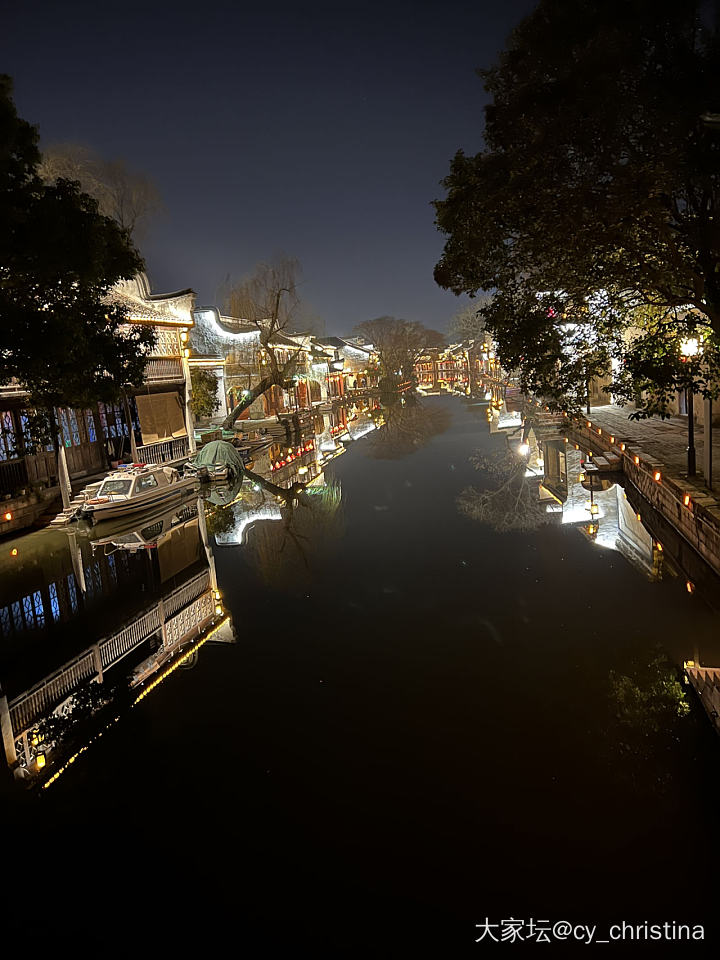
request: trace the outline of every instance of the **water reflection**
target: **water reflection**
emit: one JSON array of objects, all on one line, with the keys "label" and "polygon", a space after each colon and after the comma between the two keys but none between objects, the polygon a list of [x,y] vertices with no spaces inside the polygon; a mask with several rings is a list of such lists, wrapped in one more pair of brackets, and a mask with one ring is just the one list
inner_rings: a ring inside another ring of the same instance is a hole
[{"label": "water reflection", "polygon": [[376,426],[381,428],[370,439],[368,446],[368,455],[380,459],[401,459],[423,447],[435,436],[447,430],[450,422],[450,413],[446,407],[429,406],[416,396],[410,395],[396,398],[375,409],[372,414]]},{"label": "water reflection", "polygon": [[[673,565],[673,553],[650,530],[648,524],[663,525],[661,517],[650,518],[654,512],[636,491],[626,491],[621,473],[602,473],[594,468],[591,457],[550,421],[549,425],[538,422],[521,410],[517,398],[508,403],[494,398],[486,407],[491,434],[503,439],[499,447],[475,452],[471,461],[480,474],[477,484],[465,489],[457,500],[462,513],[501,532],[534,530],[552,524],[575,528],[599,547],[618,551],[651,579],[661,579],[664,572],[677,573],[678,562]],[[692,563],[693,570],[687,572],[688,589],[694,590],[698,567]],[[670,533],[671,545],[679,539]]]},{"label": "water reflection", "polygon": [[[430,902],[443,908],[443,934],[466,925],[479,905],[504,916],[510,898],[531,915],[559,903],[580,917],[636,905],[639,889],[654,906],[686,852],[687,823],[714,838],[718,828],[712,780],[718,745],[689,688],[678,686],[678,666],[698,645],[709,658],[717,653],[717,619],[680,581],[649,582],[653,556],[664,556],[658,577],[685,561],[645,507],[608,477],[585,481],[574,445],[500,415],[456,399],[429,396],[418,407],[327,412],[271,441],[241,485],[209,488],[193,512],[145,521],[135,530],[77,532],[74,544],[62,533],[62,561],[47,557],[78,585],[80,569],[87,582],[85,607],[94,604],[92,562],[129,564],[130,586],[108,589],[85,626],[72,617],[73,650],[6,691],[10,702],[110,636],[145,638],[103,671],[102,684],[81,678],[12,732],[19,765],[28,770],[50,741],[65,738],[43,772],[53,775],[119,715],[114,734],[46,796],[45,816],[73,839],[98,809],[115,826],[116,847],[153,850],[135,885],[149,903],[161,888],[174,896],[176,863],[200,875],[224,877],[240,856],[248,884],[218,882],[196,914],[203,937],[218,914],[244,905],[253,937],[274,929],[270,912],[295,908],[287,934],[312,940],[318,901],[342,921],[334,946],[345,943],[352,906],[362,892],[372,911],[407,903],[413,923]],[[457,511],[460,491],[502,486],[509,462],[513,497],[523,489],[543,524],[502,536]],[[208,627],[195,611],[172,656],[168,624],[208,593],[213,604]],[[412,422],[386,458],[374,455],[387,418]],[[646,561],[642,577],[602,541],[632,541]],[[231,609],[243,643],[207,650],[228,628],[225,609]],[[30,564],[7,602],[43,586]],[[207,584],[171,611],[172,596],[201,576]],[[130,626],[161,605],[164,614],[147,633]],[[479,471],[467,460],[478,447],[491,468]],[[694,892],[708,888],[702,862],[694,872]],[[213,587],[216,562],[222,596],[217,617]],[[668,887],[662,906],[677,905],[678,888]],[[19,539],[19,557],[30,557],[30,545]],[[195,664],[198,669],[176,683],[178,672]],[[162,811],[162,831],[147,810]],[[37,663],[28,648],[19,659]],[[289,880],[278,892],[279,872]]]},{"label": "water reflection", "polygon": [[5,756],[18,777],[54,777],[65,762],[99,733],[97,729],[169,671],[189,662],[192,653],[226,617],[220,602],[206,528],[203,503],[197,500],[136,519],[73,527],[66,530],[47,529],[19,538],[0,560],[0,663],[2,686],[0,713]]}]

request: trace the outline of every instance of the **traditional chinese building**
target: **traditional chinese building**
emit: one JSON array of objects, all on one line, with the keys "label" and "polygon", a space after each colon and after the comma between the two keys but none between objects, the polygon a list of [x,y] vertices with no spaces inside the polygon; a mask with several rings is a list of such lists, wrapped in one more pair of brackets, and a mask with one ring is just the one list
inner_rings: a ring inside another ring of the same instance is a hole
[{"label": "traditional chinese building", "polygon": [[[142,384],[131,388],[116,403],[98,403],[89,409],[57,408],[55,413],[59,429],[59,441],[70,482],[103,472],[115,461],[143,459],[147,462],[169,462],[184,457],[194,450],[192,423],[189,406],[191,387],[186,354],[188,334],[193,325],[192,311],[196,294],[189,289],[169,294],[151,294],[147,278],[144,274],[114,286],[106,298],[125,307],[131,323],[153,326],[157,338]],[[4,499],[4,508],[0,517],[0,534],[28,526],[59,493],[59,466],[52,443],[41,449],[30,447],[28,395],[19,382],[0,386],[0,494]]]}]

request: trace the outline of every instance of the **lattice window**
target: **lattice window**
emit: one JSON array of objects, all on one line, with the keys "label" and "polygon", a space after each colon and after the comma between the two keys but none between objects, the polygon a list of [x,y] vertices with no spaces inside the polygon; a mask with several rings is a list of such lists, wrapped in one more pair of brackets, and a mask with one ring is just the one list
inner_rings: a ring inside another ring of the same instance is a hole
[{"label": "lattice window", "polygon": [[12,602],[11,608],[13,621],[16,631],[22,632],[24,628],[24,624],[21,605],[19,601]]},{"label": "lattice window", "polygon": [[68,574],[67,577],[68,591],[71,607],[73,612],[76,613],[78,609],[77,592],[74,574]]},{"label": "lattice window", "polygon": [[99,561],[95,561],[90,568],[94,594],[102,594],[102,580]]},{"label": "lattice window", "polygon": [[28,596],[24,597],[22,601],[23,613],[26,625],[29,627],[34,627],[34,620],[32,598],[29,594]]},{"label": "lattice window", "polygon": [[33,603],[35,614],[35,622],[38,627],[44,627],[45,621],[44,605],[40,591],[36,591],[33,595]]},{"label": "lattice window", "polygon": [[181,357],[181,351],[179,335],[179,331],[172,329],[156,329],[157,338],[152,353],[153,356],[164,357]]},{"label": "lattice window", "polygon": [[58,409],[57,411],[60,429],[58,436],[58,440],[67,448],[72,447],[72,441],[70,427],[66,410],[62,409]]},{"label": "lattice window", "polygon": [[0,411],[0,461],[12,459],[17,457],[17,447],[15,429],[13,417],[11,411]]},{"label": "lattice window", "polygon": [[57,587],[55,583],[51,583],[49,586],[49,592],[51,613],[54,621],[57,622],[60,618],[60,604],[57,591]]},{"label": "lattice window", "polygon": [[128,430],[122,406],[117,404],[103,404],[98,404],[100,416],[100,421],[105,438],[114,438],[124,436],[128,436]]},{"label": "lattice window", "polygon": [[12,622],[10,616],[10,611],[8,607],[4,607],[0,609],[0,631],[4,637],[8,637],[12,634]]},{"label": "lattice window", "polygon": [[79,446],[81,442],[80,432],[77,417],[75,411],[72,409],[68,409],[68,415],[70,430],[72,438],[72,442],[74,446]]},{"label": "lattice window", "polygon": [[88,436],[90,442],[96,442],[97,437],[96,434],[95,423],[92,411],[88,409],[85,412],[86,423]]}]

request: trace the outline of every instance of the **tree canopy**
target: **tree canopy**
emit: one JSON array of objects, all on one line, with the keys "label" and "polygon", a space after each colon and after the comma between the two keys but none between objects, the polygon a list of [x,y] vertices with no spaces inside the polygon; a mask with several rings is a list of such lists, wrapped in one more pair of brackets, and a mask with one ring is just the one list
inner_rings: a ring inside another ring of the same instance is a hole
[{"label": "tree canopy", "polygon": [[11,95],[11,78],[0,75],[0,317],[0,384],[15,379],[29,391],[31,405],[45,409],[66,405],[85,407],[98,400],[116,398],[126,383],[141,383],[147,355],[155,337],[151,330],[130,326],[123,308],[107,300],[113,283],[134,276],[144,266],[128,235],[113,219],[99,214],[96,201],[80,191],[78,183],[61,179],[49,185],[38,176],[37,130],[18,117]]},{"label": "tree canopy", "polygon": [[355,327],[355,333],[369,341],[378,355],[381,374],[386,378],[393,379],[399,375],[405,379],[412,378],[414,365],[425,349],[439,348],[445,344],[445,338],[442,333],[426,327],[418,321],[410,321],[389,316],[385,316],[362,322]]},{"label": "tree canopy", "polygon": [[702,0],[545,0],[517,27],[496,66],[480,73],[492,101],[486,109],[485,149],[472,158],[459,151],[444,182],[446,198],[435,202],[438,228],[449,238],[434,273],[438,284],[459,294],[494,293],[481,312],[505,366],[519,369],[525,386],[551,396],[582,395],[586,380],[608,369],[610,354],[621,352],[627,312],[641,310],[675,312],[689,307],[706,317],[716,337],[720,332],[720,225],[716,217],[720,194],[720,137],[711,117],[719,108],[720,49],[717,23]]}]

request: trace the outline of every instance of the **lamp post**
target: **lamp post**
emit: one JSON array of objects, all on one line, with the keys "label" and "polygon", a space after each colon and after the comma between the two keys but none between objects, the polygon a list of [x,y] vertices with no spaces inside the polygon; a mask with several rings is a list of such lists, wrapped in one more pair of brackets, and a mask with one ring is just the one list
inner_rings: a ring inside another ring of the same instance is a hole
[{"label": "lamp post", "polygon": [[[694,477],[696,473],[696,452],[694,442],[694,390],[692,384],[685,387],[688,422],[687,470],[687,477]],[[700,341],[696,338],[689,338],[681,341],[681,359],[685,362],[701,352]]]}]

